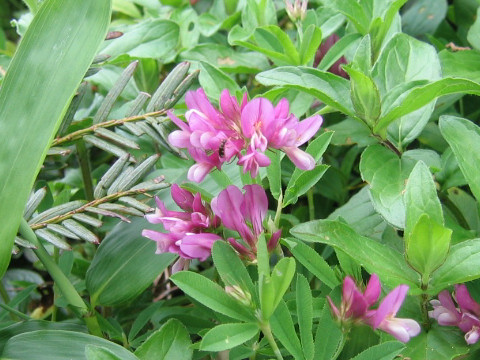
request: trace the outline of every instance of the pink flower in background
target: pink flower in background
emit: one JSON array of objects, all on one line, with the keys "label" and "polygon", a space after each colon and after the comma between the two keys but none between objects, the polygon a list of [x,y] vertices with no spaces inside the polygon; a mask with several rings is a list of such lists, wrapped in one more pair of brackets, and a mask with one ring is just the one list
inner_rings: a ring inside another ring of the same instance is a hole
[{"label": "pink flower in background", "polygon": [[[237,232],[240,236],[242,242],[232,237],[227,239],[237,251],[242,255],[252,260],[256,258],[256,244],[260,235],[264,230],[263,224],[268,208],[268,200],[264,189],[259,185],[245,185],[245,193],[235,186],[231,185],[225,189],[216,197],[212,201],[211,206],[213,211],[221,220],[224,227]],[[278,231],[272,234],[267,246],[270,251],[275,248],[282,232]]]},{"label": "pink flower in background", "polygon": [[299,122],[295,116],[289,113],[289,105],[287,99],[282,99],[275,108],[269,100],[262,98],[258,98],[248,101],[245,93],[240,104],[226,89],[222,93],[220,99],[220,110],[216,109],[208,100],[203,90],[199,89],[195,91],[189,91],[186,96],[186,102],[188,109],[185,115],[187,123],[183,122],[170,112],[168,114],[170,118],[180,129],[171,133],[168,138],[171,144],[180,148],[186,148],[196,163],[191,168],[188,174],[189,181],[201,182],[209,172],[215,169],[221,169],[222,164],[237,157],[239,165],[243,166],[244,173],[249,172],[252,177],[257,177],[260,167],[267,167],[271,161],[265,153],[268,148],[283,150],[296,166],[304,170],[312,170],[315,166],[315,161],[312,156],[298,148],[315,135],[322,123],[322,118],[317,115]]},{"label": "pink flower in background", "polygon": [[157,208],[154,214],[146,215],[146,220],[153,224],[162,224],[167,233],[164,233],[152,230],[143,230],[142,235],[157,242],[157,253],[164,253],[166,252],[175,253],[186,259],[196,259],[205,260],[210,254],[213,243],[222,238],[218,235],[211,232],[220,225],[220,219],[214,215],[208,205],[205,205],[202,201],[199,193],[193,195],[189,191],[182,189],[174,183],[171,188],[172,197],[175,202],[183,211],[172,211],[167,209],[161,200],[156,197]]},{"label": "pink flower in background", "polygon": [[334,317],[345,326],[362,323],[370,326],[374,329],[380,329],[390,334],[400,341],[405,342],[409,341],[411,337],[418,335],[421,330],[419,324],[415,321],[411,319],[403,319],[395,317],[401,306],[408,290],[408,285],[401,285],[392,290],[382,301],[377,309],[369,309],[378,301],[381,290],[381,285],[377,274],[372,274],[365,290],[363,293],[359,290],[352,278],[347,276],[344,280],[342,291],[342,300],[339,309],[327,295],[327,299],[332,310]]},{"label": "pink flower in background", "polygon": [[[320,63],[330,49],[334,44],[340,40],[339,35],[333,34],[327,38],[323,40],[321,44],[316,53],[314,62],[313,66],[316,68]],[[348,74],[340,66],[344,64],[347,64],[347,60],[343,56],[333,64],[328,70],[330,72],[337,75],[348,79]]]},{"label": "pink flower in background", "polygon": [[455,298],[459,308],[455,304],[449,292],[445,290],[440,293],[437,300],[432,300],[431,303],[434,309],[428,313],[430,317],[436,319],[440,326],[456,326],[465,333],[465,339],[468,344],[475,344],[480,338],[480,306],[470,295],[467,288],[464,284],[459,285],[455,285]]}]

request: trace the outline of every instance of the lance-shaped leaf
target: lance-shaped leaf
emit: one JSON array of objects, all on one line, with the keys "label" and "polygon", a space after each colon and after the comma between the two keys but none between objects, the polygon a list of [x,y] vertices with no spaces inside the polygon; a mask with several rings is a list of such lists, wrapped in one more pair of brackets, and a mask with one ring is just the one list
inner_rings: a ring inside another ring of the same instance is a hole
[{"label": "lance-shaped leaf", "polygon": [[203,338],[200,345],[200,349],[204,351],[221,351],[233,348],[246,342],[256,335],[260,331],[257,323],[233,323],[231,324],[221,324],[208,331]]},{"label": "lance-shaped leaf", "polygon": [[71,248],[69,244],[61,237],[45,229],[40,229],[35,231],[35,234],[39,237],[46,241],[63,250],[71,250]]},{"label": "lance-shaped leaf", "polygon": [[103,128],[97,128],[99,129],[95,129],[95,134],[100,137],[114,142],[122,146],[134,149],[139,149],[139,148],[138,144],[131,140],[110,130]]},{"label": "lance-shaped leaf", "polygon": [[75,201],[69,202],[49,209],[39,214],[30,220],[28,224],[35,224],[43,222],[53,218],[57,216],[65,214],[73,210],[77,209],[87,202],[83,200],[77,200]]},{"label": "lance-shaped leaf", "polygon": [[[119,147],[113,144],[98,137],[90,135],[86,135],[83,139],[87,142],[120,158],[128,154],[126,151]],[[130,156],[129,159],[131,162],[135,162],[134,156]]]},{"label": "lance-shaped leaf", "polygon": [[42,187],[33,194],[30,197],[25,207],[24,213],[23,216],[26,220],[29,220],[47,193],[46,187]]},{"label": "lance-shaped leaf", "polygon": [[99,243],[99,239],[96,235],[74,220],[70,219],[68,219],[62,222],[63,226],[75,234],[79,237],[87,241],[92,243],[97,244]]},{"label": "lance-shaped leaf", "polygon": [[71,217],[74,219],[94,227],[101,227],[103,224],[103,222],[99,220],[98,219],[85,214],[82,214],[78,213],[80,214],[75,214]]},{"label": "lance-shaped leaf", "polygon": [[446,115],[441,117],[439,124],[441,133],[449,144],[458,162],[459,167],[466,179],[474,196],[480,202],[480,173],[478,169],[480,162],[480,128],[469,120],[457,117],[449,116]]}]

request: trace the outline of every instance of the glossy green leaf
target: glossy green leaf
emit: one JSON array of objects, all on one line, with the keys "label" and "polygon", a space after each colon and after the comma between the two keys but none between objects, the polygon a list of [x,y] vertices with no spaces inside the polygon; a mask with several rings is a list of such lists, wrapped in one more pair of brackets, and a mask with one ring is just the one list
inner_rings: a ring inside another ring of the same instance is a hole
[{"label": "glossy green leaf", "polygon": [[343,68],[350,76],[352,102],[357,116],[366,122],[371,128],[380,115],[381,111],[380,94],[378,89],[372,78],[353,68],[348,66]]},{"label": "glossy green leaf", "polygon": [[154,332],[143,342],[141,346],[136,349],[135,354],[140,360],[148,360],[152,359],[159,360],[188,360],[192,359],[193,352],[191,348],[191,342],[189,333],[183,324],[179,321],[175,319],[170,319],[159,329]]},{"label": "glossy green leaf", "polygon": [[423,214],[427,214],[430,218],[433,221],[440,225],[444,225],[442,207],[437,195],[435,184],[431,172],[427,166],[423,161],[419,161],[413,169],[408,179],[405,190],[406,217],[405,226],[405,232],[407,236],[413,229],[422,215]]},{"label": "glossy green leaf", "polygon": [[328,302],[324,304],[321,314],[315,337],[315,360],[331,360],[341,344],[343,340],[343,334],[338,324],[333,320]]},{"label": "glossy green leaf", "polygon": [[101,51],[102,54],[110,55],[112,60],[121,55],[126,54],[134,58],[157,58],[165,61],[169,61],[175,57],[175,49],[179,40],[179,27],[174,21],[160,19],[154,20],[147,20],[123,29],[124,34],[120,37],[110,41]]},{"label": "glossy green leaf", "polygon": [[258,74],[255,78],[262,84],[268,86],[282,86],[299,90],[314,96],[324,103],[347,115],[355,118],[355,114],[350,97],[350,85],[348,80],[333,74],[326,72],[306,67],[290,67],[281,67]]},{"label": "glossy green leaf", "polygon": [[354,259],[370,273],[376,273],[380,275],[382,281],[389,286],[393,287],[400,284],[407,284],[412,286],[411,291],[418,290],[418,274],[407,265],[402,254],[392,248],[372,239],[365,237],[359,235],[347,225],[339,221],[321,220],[315,220],[295,226],[290,232],[296,237],[309,242],[317,242],[329,245],[335,248],[338,248]]},{"label": "glossy green leaf", "polygon": [[90,0],[82,1],[50,0],[42,6],[30,25],[20,44],[4,78],[0,92],[0,125],[4,142],[0,156],[0,196],[2,200],[0,207],[0,215],[4,222],[0,232],[1,243],[0,250],[0,275],[3,275],[8,265],[15,234],[18,229],[23,212],[35,179],[40,169],[50,144],[73,95],[93,59],[96,52],[106,33],[110,18],[111,5],[109,0]]},{"label": "glossy green leaf", "polygon": [[273,304],[273,310],[275,310],[290,286],[290,284],[295,274],[296,263],[294,259],[290,257],[287,257],[280,260],[275,266],[272,271],[271,278],[272,283],[274,288],[275,296]]},{"label": "glossy green leaf", "polygon": [[300,48],[299,50],[300,62],[303,65],[307,65],[311,63],[317,51],[322,39],[322,34],[320,29],[313,24],[312,24],[304,32]]},{"label": "glossy green leaf", "polygon": [[240,259],[238,255],[228,243],[222,241],[218,241],[214,243],[212,250],[212,256],[214,263],[216,269],[224,282],[225,286],[239,286],[243,291],[247,291],[252,297],[255,297],[255,289],[252,281],[243,263]]},{"label": "glossy green leaf", "polygon": [[272,151],[268,151],[266,154],[269,158],[271,162],[269,166],[266,168],[267,174],[267,178],[269,182],[270,191],[273,197],[278,200],[281,193],[282,193],[281,172],[281,163],[283,155],[280,151],[276,149],[272,149]]},{"label": "glossy green leaf", "polygon": [[171,280],[186,294],[207,307],[215,311],[235,319],[245,321],[250,321],[254,319],[254,317],[250,310],[225,292],[219,285],[199,274],[187,271],[181,271],[171,276]]},{"label": "glossy green leaf", "polygon": [[199,66],[200,68],[199,82],[204,89],[208,97],[215,100],[219,99],[221,94],[222,90],[227,89],[233,94],[240,90],[240,89],[236,82],[231,78],[223,72],[214,66],[206,62],[200,62]]},{"label": "glossy green leaf", "polygon": [[396,341],[389,341],[384,343],[373,346],[362,352],[350,360],[392,360],[398,355],[405,349],[405,345],[403,343]]},{"label": "glossy green leaf", "polygon": [[71,331],[55,330],[39,330],[17,335],[11,338],[6,345],[2,357],[7,358],[21,360],[62,360],[66,359],[79,360],[87,360],[85,350],[87,346],[96,346],[107,349],[116,356],[123,360],[139,360],[136,356],[121,346],[96,336]]},{"label": "glossy green leaf", "polygon": [[432,276],[430,283],[429,293],[436,294],[445,288],[452,285],[462,283],[480,278],[480,271],[478,264],[480,261],[480,243],[479,239],[471,239],[452,246],[451,247],[448,256],[444,263],[437,270]]},{"label": "glossy green leaf", "polygon": [[480,128],[469,120],[457,117],[444,115],[440,119],[439,126],[442,134],[449,144],[458,162],[458,164],[469,185],[472,192],[478,201],[480,201],[480,172],[477,165],[480,164]]},{"label": "glossy green leaf", "polygon": [[411,359],[426,360],[449,360],[458,359],[460,355],[465,354],[469,352],[469,348],[465,341],[463,334],[457,329],[453,327],[441,327],[435,326],[427,332],[423,332],[409,341],[406,345],[406,349],[402,351],[402,355]]},{"label": "glossy green leaf", "polygon": [[[327,165],[318,165],[311,171],[297,169],[296,167],[292,175],[285,191],[285,195],[283,201],[283,207],[296,202],[299,196],[304,194],[317,183],[330,166]],[[334,132],[325,132],[310,143],[305,151],[314,158],[316,162],[319,162],[322,156],[326,150],[330,142]]]},{"label": "glossy green leaf", "polygon": [[121,304],[131,300],[144,291],[162,272],[174,260],[175,255],[167,253],[159,255],[155,253],[156,246],[155,242],[141,237],[141,228],[146,227],[145,220],[141,219],[132,219],[132,224],[120,223],[113,229],[101,243],[87,272],[86,279],[86,285],[90,295],[92,304],[109,306]]},{"label": "glossy green leaf", "polygon": [[357,33],[353,33],[344,36],[337,42],[331,47],[322,59],[317,67],[320,71],[326,71],[351,48],[355,46],[361,37],[361,35]]},{"label": "glossy green leaf", "polygon": [[431,218],[426,214],[421,215],[416,224],[406,238],[406,258],[410,265],[421,274],[422,274],[426,281],[433,271],[443,264],[447,256],[449,250],[452,230],[446,228]]},{"label": "glossy green leaf", "polygon": [[417,0],[402,13],[402,31],[412,36],[423,36],[428,33],[433,34],[445,17],[447,13],[447,9],[448,5],[446,0],[440,0],[433,2],[429,0]]},{"label": "glossy green leaf", "polygon": [[[445,77],[458,77],[468,79],[476,82],[480,82],[480,68],[477,66],[480,61],[480,52],[475,50],[468,50],[453,52],[446,49],[438,53],[442,67],[442,72]],[[463,64],[460,66],[457,64]]]},{"label": "glossy green leaf", "polygon": [[297,274],[296,291],[296,295],[297,315],[301,342],[304,354],[306,360],[312,360],[314,356],[314,343],[312,331],[313,309],[313,305],[312,294],[308,280],[302,274]]},{"label": "glossy green leaf", "polygon": [[474,23],[470,28],[467,35],[467,39],[474,49],[479,50],[480,50],[480,19],[479,21],[480,15],[480,9],[477,9],[476,19]]},{"label": "glossy green leaf", "polygon": [[200,345],[200,350],[207,351],[221,351],[230,349],[246,342],[259,333],[259,328],[257,323],[234,323],[232,324],[222,324],[217,326],[210,330],[204,335]]},{"label": "glossy green leaf", "polygon": [[[377,83],[382,99],[382,117],[391,110],[404,103],[403,98],[411,88],[403,88],[396,93],[397,89],[403,84],[421,80],[435,81],[441,79],[441,66],[436,50],[432,46],[407,35],[399,33],[390,40],[382,51],[378,60],[372,72],[372,76]],[[423,107],[399,118],[388,127],[388,135],[391,140],[400,147],[413,141],[421,132],[427,123],[434,109],[435,101],[425,103]]]},{"label": "glossy green leaf", "polygon": [[326,285],[332,289],[338,285],[339,285],[339,281],[336,276],[335,273],[325,260],[313,249],[309,246],[299,241],[291,240],[286,240],[286,243],[290,251],[296,259],[321,281]]},{"label": "glossy green leaf", "polygon": [[348,19],[355,27],[357,31],[363,35],[367,34],[370,24],[370,20],[369,16],[362,7],[357,1],[343,0],[336,0],[332,4],[336,10],[345,15]]},{"label": "glossy green leaf", "polygon": [[304,358],[301,344],[299,339],[296,333],[292,318],[287,306],[282,300],[270,320],[271,327],[274,335],[293,357],[297,360],[303,360]]},{"label": "glossy green leaf", "polygon": [[87,360],[120,360],[122,359],[117,356],[111,351],[103,347],[92,345],[87,345],[85,348],[85,356]]},{"label": "glossy green leaf", "polygon": [[394,152],[380,145],[371,145],[362,153],[360,164],[360,169],[362,177],[370,186],[370,193],[374,208],[384,217],[386,221],[399,228],[404,228],[405,224],[405,207],[403,195],[407,179],[415,164],[414,160],[407,158],[400,159]]},{"label": "glossy green leaf", "polygon": [[418,87],[409,92],[402,100],[401,104],[397,107],[393,108],[380,118],[374,130],[377,134],[395,120],[416,110],[426,105],[436,98],[447,95],[456,94],[471,94],[479,96],[480,94],[480,84],[469,80],[457,78],[446,78]]}]

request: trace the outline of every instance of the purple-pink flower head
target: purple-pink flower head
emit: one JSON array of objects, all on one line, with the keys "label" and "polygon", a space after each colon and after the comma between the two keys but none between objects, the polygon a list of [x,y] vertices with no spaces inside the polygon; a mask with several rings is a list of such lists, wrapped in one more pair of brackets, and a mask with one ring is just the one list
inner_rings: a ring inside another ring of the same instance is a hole
[{"label": "purple-pink flower head", "polygon": [[174,201],[183,211],[176,211],[168,210],[162,201],[156,198],[157,208],[154,214],[146,215],[146,219],[153,224],[162,224],[167,233],[164,233],[152,230],[143,230],[142,235],[157,242],[157,253],[163,253],[168,252],[175,253],[186,259],[195,259],[205,260],[210,254],[213,243],[222,238],[211,232],[220,225],[220,219],[214,215],[208,205],[205,205],[201,199],[200,192],[194,195],[188,191],[180,188],[177,184],[173,184],[171,188],[171,194]]},{"label": "purple-pink flower head", "polygon": [[[256,244],[260,235],[264,230],[263,222],[266,216],[268,208],[268,200],[264,189],[259,185],[245,185],[245,194],[234,185],[230,185],[211,201],[211,205],[213,212],[220,218],[222,223],[225,228],[236,231],[239,235],[241,241],[232,237],[227,239],[237,251],[243,256],[251,260],[256,259]],[[280,237],[281,231],[276,231],[271,237],[267,245],[270,251],[275,248]]]},{"label": "purple-pink flower head", "polygon": [[377,309],[369,309],[378,301],[381,290],[381,285],[377,274],[372,274],[364,292],[360,291],[351,277],[345,277],[342,292],[342,300],[339,309],[328,296],[327,299],[332,310],[334,317],[346,327],[352,324],[362,323],[370,326],[374,329],[380,329],[390,334],[400,341],[405,342],[409,341],[411,337],[418,335],[421,330],[419,324],[415,321],[411,319],[403,319],[395,317],[401,306],[408,290],[408,285],[401,285],[392,290],[382,301]]},{"label": "purple-pink flower head", "polygon": [[449,292],[445,290],[440,293],[437,300],[432,300],[431,303],[433,307],[433,310],[428,312],[430,317],[436,319],[440,326],[457,326],[461,331],[465,333],[465,339],[468,344],[475,344],[480,338],[480,305],[470,295],[467,288],[464,284],[460,285],[455,285],[455,298],[458,308],[455,304]]},{"label": "purple-pink flower head", "polygon": [[182,121],[170,112],[168,114],[170,118],[180,129],[171,133],[168,138],[171,144],[180,148],[186,148],[196,163],[190,170],[188,174],[189,181],[201,182],[207,174],[215,168],[221,169],[222,164],[237,157],[239,165],[243,166],[245,173],[249,171],[252,177],[258,176],[259,168],[268,166],[271,162],[265,152],[269,149],[279,149],[285,152],[298,168],[309,171],[315,167],[315,161],[310,155],[298,148],[315,135],[322,123],[322,118],[317,115],[299,122],[295,116],[289,113],[289,105],[287,99],[282,99],[275,108],[269,100],[262,98],[258,98],[248,101],[245,93],[240,104],[226,89],[222,93],[220,99],[220,110],[215,108],[209,101],[202,89],[187,92],[186,101],[188,109],[185,115],[186,123]]}]

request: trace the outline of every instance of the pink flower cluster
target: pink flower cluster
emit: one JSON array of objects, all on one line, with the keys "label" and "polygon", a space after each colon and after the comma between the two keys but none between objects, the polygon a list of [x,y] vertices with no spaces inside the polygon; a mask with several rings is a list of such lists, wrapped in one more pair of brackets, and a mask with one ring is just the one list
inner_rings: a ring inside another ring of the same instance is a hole
[{"label": "pink flower cluster", "polygon": [[438,300],[432,300],[431,303],[433,307],[433,310],[429,312],[429,316],[437,320],[439,325],[446,326],[456,326],[465,333],[465,339],[468,344],[475,344],[480,338],[480,306],[470,295],[466,286],[462,284],[460,285],[455,285],[455,298],[458,308],[455,304],[448,290],[442,291],[438,296]]},{"label": "pink flower cluster", "polygon": [[327,299],[332,310],[334,317],[344,325],[362,323],[370,326],[374,329],[380,329],[390,334],[400,341],[404,342],[408,342],[410,338],[419,334],[421,330],[420,325],[415,321],[411,319],[404,319],[395,317],[401,306],[405,298],[409,287],[406,285],[400,285],[387,294],[380,304],[377,309],[369,309],[378,301],[381,291],[381,285],[377,274],[372,274],[364,292],[360,291],[352,278],[347,276],[344,280],[342,291],[342,300],[339,309],[327,295]]},{"label": "pink flower cluster", "polygon": [[322,118],[317,115],[308,118],[300,122],[289,110],[289,102],[284,98],[274,107],[270,101],[264,98],[258,98],[248,101],[245,93],[241,103],[225,89],[222,93],[220,99],[220,110],[216,109],[208,100],[202,88],[195,91],[188,91],[185,98],[188,110],[185,115],[187,123],[183,122],[171,112],[168,113],[169,117],[180,129],[171,133],[168,139],[172,145],[181,148],[186,148],[196,163],[189,170],[187,179],[197,182],[201,182],[209,172],[216,168],[220,170],[223,163],[228,162],[237,156],[239,165],[243,166],[244,173],[249,172],[252,177],[256,177],[260,167],[267,167],[271,161],[265,153],[268,148],[283,150],[297,167],[304,170],[312,170],[315,166],[315,161],[312,156],[297,148],[315,135],[322,123]]},{"label": "pink flower cluster", "polygon": [[[157,198],[157,208],[154,214],[146,215],[146,219],[153,224],[162,224],[167,233],[150,230],[143,230],[142,235],[157,242],[157,253],[169,252],[178,254],[181,258],[179,263],[174,266],[174,271],[179,269],[186,259],[198,259],[203,261],[210,256],[212,246],[215,241],[223,239],[219,234],[223,227],[237,232],[240,239],[229,236],[228,240],[241,255],[251,260],[256,259],[256,243],[260,235],[264,230],[263,224],[268,208],[268,200],[264,189],[258,185],[245,185],[245,194],[235,186],[229,186],[213,199],[210,205],[203,202],[199,193],[193,195],[189,191],[182,189],[174,183],[171,188],[171,194],[174,201],[183,211],[173,211],[166,209],[164,203]],[[268,245],[270,251],[275,248],[282,232],[278,231],[271,235]]]}]

